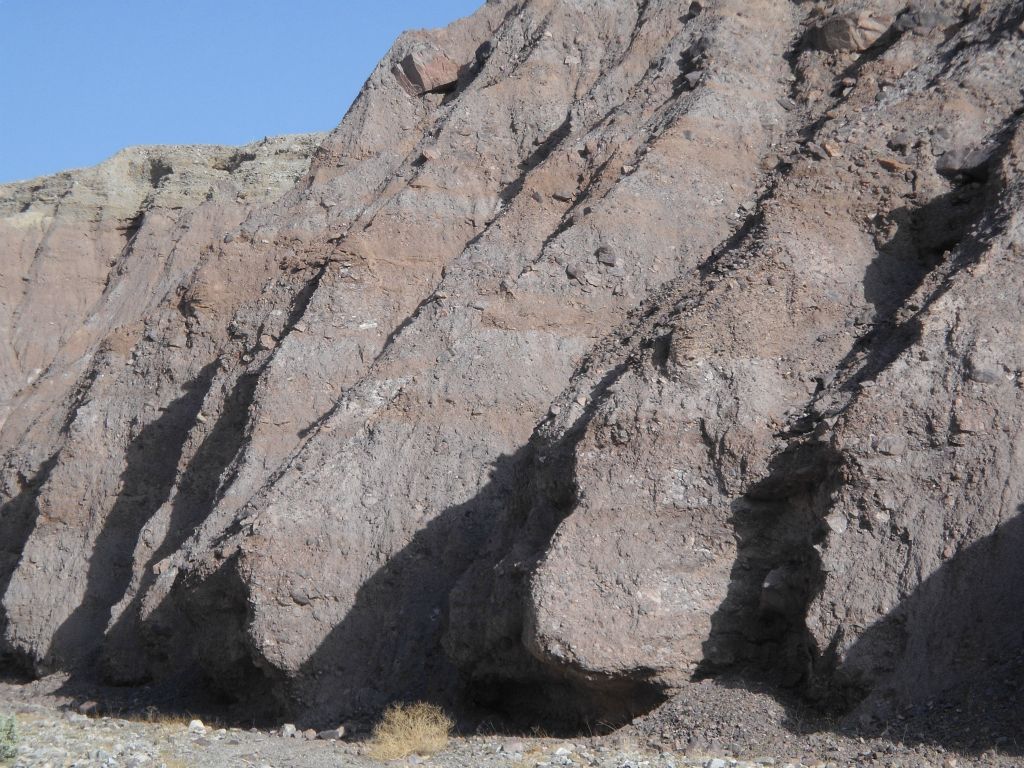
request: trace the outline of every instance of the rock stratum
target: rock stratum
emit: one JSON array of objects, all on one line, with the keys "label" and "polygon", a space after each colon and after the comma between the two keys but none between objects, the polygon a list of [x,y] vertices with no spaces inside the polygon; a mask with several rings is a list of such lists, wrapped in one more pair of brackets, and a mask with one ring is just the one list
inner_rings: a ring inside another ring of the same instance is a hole
[{"label": "rock stratum", "polygon": [[927,701],[981,679],[1015,687],[1024,626],[1024,444],[1024,6],[1014,0],[798,1],[777,0],[494,0],[448,29],[402,35],[331,134],[273,138],[243,148],[157,147],[125,150],[97,167],[0,187],[0,644],[4,668],[39,676],[61,671],[118,685],[164,684],[214,694],[245,712],[326,723],[371,714],[394,699],[432,699],[453,707],[488,707],[540,722],[622,723],[705,678],[747,681],[855,718]]}]

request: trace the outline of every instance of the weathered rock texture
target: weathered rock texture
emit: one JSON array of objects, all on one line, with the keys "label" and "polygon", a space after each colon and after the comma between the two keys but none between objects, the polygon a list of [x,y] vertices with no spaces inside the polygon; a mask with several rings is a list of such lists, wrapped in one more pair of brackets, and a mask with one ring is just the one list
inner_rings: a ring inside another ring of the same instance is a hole
[{"label": "weathered rock texture", "polygon": [[402,36],[333,134],[268,140],[249,147],[128,149],[97,168],[0,188],[1,647],[7,662],[40,674],[63,668],[125,684],[172,680],[208,687],[253,710],[285,710],[311,722],[370,713],[396,698],[433,698],[613,722],[646,709],[696,677],[738,674],[842,708],[924,700],[1017,654],[1024,627],[1021,580],[1024,252],[1024,8],[1012,0],[896,2],[496,0],[445,30]]}]

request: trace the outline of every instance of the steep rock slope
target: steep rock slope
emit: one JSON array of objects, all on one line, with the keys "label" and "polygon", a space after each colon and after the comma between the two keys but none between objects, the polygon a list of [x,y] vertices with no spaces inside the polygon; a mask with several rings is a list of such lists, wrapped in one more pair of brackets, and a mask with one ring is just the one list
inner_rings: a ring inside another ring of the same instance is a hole
[{"label": "steep rock slope", "polygon": [[[743,674],[833,706],[931,696],[1014,648],[1016,625],[980,633],[964,603],[995,616],[1020,603],[1014,577],[1020,336],[1022,12],[1014,3],[896,2],[671,1],[495,0],[446,30],[404,35],[373,74],[343,123],[328,136],[275,139],[237,150],[159,148],[127,151],[94,169],[2,188],[3,287],[1,652],[35,674],[63,668],[121,683],[173,680],[221,692],[251,710],[288,711],[310,722],[370,714],[394,698],[435,698],[609,722],[636,715],[696,677]],[[921,669],[943,670],[923,686]]]},{"label": "steep rock slope", "polygon": [[[495,602],[507,622],[519,603],[523,643],[538,659],[590,684],[627,679],[672,688],[693,677],[738,673],[799,690],[843,707],[863,698],[921,701],[1015,658],[1017,627],[1003,619],[997,632],[986,621],[1020,603],[1012,551],[1020,493],[1014,490],[1016,439],[1014,423],[1019,327],[1014,258],[1019,249],[1020,10],[1008,6],[973,9],[973,16],[955,17],[949,7],[939,9],[923,30],[907,15],[855,64],[808,50],[794,58],[796,102],[806,101],[813,121],[802,126],[804,149],[768,185],[748,228],[707,260],[697,276],[673,281],[587,359],[550,420],[541,426],[537,488],[521,502],[525,523],[494,546],[511,552],[499,565],[511,571],[536,558],[527,585]],[[483,573],[464,585],[467,613],[477,609]],[[979,548],[999,556],[956,555]],[[836,8],[856,18],[856,6]]]}]

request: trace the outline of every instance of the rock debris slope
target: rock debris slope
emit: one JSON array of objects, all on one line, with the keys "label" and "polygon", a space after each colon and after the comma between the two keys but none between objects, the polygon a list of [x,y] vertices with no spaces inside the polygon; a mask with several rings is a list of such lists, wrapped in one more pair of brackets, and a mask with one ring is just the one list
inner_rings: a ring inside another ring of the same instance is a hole
[{"label": "rock debris slope", "polygon": [[120,684],[173,681],[215,692],[254,714],[288,712],[309,723],[370,714],[394,699],[433,698],[454,706],[485,705],[528,716],[621,723],[701,677],[740,677],[862,716],[937,695],[1015,658],[1023,629],[1017,552],[1020,542],[1024,257],[1024,8],[1010,0],[877,2],[494,0],[445,30],[404,34],[377,68],[341,125],[328,136],[282,137],[238,149],[180,147],[127,150],[96,168],[0,187],[0,420],[0,595],[4,663],[39,675],[62,669]]}]

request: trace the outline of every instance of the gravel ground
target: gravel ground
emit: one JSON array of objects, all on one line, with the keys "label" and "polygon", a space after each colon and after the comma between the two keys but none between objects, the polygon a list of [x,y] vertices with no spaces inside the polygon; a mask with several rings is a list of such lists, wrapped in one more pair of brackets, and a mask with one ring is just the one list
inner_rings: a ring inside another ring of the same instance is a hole
[{"label": "gravel ground", "polygon": [[[206,733],[192,733],[185,721],[144,722],[108,717],[89,717],[70,711],[60,711],[40,705],[19,705],[13,709],[19,728],[18,755],[11,766],[89,767],[168,768],[227,766],[285,767],[376,766],[382,764],[364,755],[365,742],[307,740],[301,736],[286,738],[270,731],[208,728]],[[452,739],[448,749],[430,758],[415,756],[391,764],[421,764],[449,768],[476,768],[482,766],[509,766],[513,768],[544,768],[548,766],[593,766],[601,768],[681,768],[685,766],[754,768],[759,765],[784,765],[770,758],[750,762],[645,749],[634,744],[596,740],[568,741],[553,739],[474,737]]]},{"label": "gravel ground", "polygon": [[[454,737],[446,750],[431,757],[413,756],[388,765],[426,765],[441,768],[537,768],[581,766],[600,768],[753,768],[760,766],[835,768],[842,766],[885,766],[889,768],[959,768],[970,765],[1024,766],[1024,762],[1007,752],[991,749],[974,753],[954,750],[926,740],[912,743],[895,736],[850,736],[811,722],[794,722],[794,712],[767,695],[727,686],[703,683],[614,734],[568,740],[491,734]],[[332,768],[348,766],[372,768],[383,764],[368,757],[365,737],[340,742],[281,735],[280,729],[223,728],[208,722],[200,729],[184,717],[171,717],[155,712],[129,718],[81,714],[95,705],[47,692],[52,686],[38,683],[30,685],[0,684],[0,717],[14,715],[18,729],[18,753],[10,767],[94,768],[212,768],[216,766]],[[738,728],[735,723],[757,721],[757,727]],[[751,719],[751,708],[762,715]]]}]

